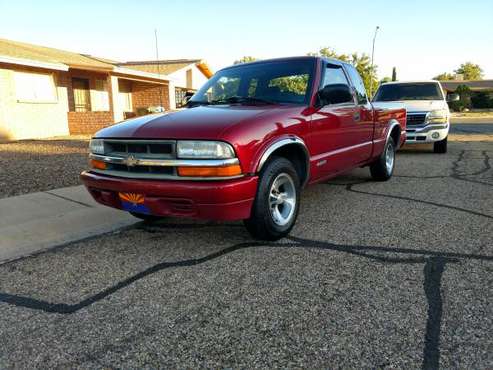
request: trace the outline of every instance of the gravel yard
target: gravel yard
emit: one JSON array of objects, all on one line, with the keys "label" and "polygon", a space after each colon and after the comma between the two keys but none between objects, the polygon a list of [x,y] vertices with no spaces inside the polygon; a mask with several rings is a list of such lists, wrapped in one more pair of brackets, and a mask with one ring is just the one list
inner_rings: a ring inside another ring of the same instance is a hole
[{"label": "gravel yard", "polygon": [[87,167],[87,157],[88,139],[82,139],[59,140],[33,140],[8,143],[0,143],[0,198],[8,197],[32,192],[43,191],[80,184],[78,177],[79,173]]},{"label": "gravel yard", "polygon": [[304,190],[300,217],[290,237],[275,243],[254,242],[239,223],[214,223],[169,219],[153,225],[140,224],[111,234],[85,240],[32,257],[0,265],[0,368],[250,368],[493,369],[493,241],[493,201],[492,142],[451,142],[448,153],[440,156],[422,148],[398,152],[395,177],[384,183],[369,182],[368,169],[357,169],[348,175]]}]

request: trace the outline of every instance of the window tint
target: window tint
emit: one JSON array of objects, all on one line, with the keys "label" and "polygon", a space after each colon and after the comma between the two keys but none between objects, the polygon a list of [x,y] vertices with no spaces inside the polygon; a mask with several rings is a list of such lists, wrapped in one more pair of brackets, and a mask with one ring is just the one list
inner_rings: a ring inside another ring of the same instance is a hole
[{"label": "window tint", "polygon": [[355,88],[358,104],[365,104],[369,101],[366,94],[366,90],[363,81],[360,76],[356,69],[352,66],[346,66],[350,78]]}]

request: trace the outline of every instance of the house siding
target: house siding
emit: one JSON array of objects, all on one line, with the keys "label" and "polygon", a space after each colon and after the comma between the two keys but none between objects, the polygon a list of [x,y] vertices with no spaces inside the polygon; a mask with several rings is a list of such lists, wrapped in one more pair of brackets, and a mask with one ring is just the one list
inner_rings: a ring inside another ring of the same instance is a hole
[{"label": "house siding", "polygon": [[[67,111],[68,103],[67,89],[63,82],[63,72],[51,71],[39,68],[22,67],[8,64],[0,64],[0,140],[6,140],[27,139],[35,137],[40,138],[55,136],[68,135]],[[16,71],[36,73],[51,73],[54,79],[57,97],[56,101],[47,103],[31,102],[22,102],[17,100],[14,76]]]}]

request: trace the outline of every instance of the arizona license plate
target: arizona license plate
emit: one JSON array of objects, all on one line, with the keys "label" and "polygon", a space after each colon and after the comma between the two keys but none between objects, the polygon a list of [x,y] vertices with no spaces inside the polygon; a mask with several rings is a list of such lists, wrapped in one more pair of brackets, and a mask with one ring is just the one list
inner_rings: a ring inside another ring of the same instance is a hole
[{"label": "arizona license plate", "polygon": [[128,212],[133,212],[145,214],[151,214],[150,210],[145,204],[145,196],[141,194],[131,193],[125,193],[119,192],[119,196],[122,206],[123,210],[130,211]]}]

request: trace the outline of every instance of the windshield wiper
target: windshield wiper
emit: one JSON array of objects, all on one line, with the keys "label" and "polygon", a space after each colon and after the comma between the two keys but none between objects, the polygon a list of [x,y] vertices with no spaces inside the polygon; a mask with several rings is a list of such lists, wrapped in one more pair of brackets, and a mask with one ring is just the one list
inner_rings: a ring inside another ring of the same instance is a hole
[{"label": "windshield wiper", "polygon": [[253,97],[233,96],[223,99],[213,100],[208,103],[212,104],[216,104],[243,103],[250,103],[250,104],[254,103],[273,104],[277,104],[276,102],[265,99]]}]

